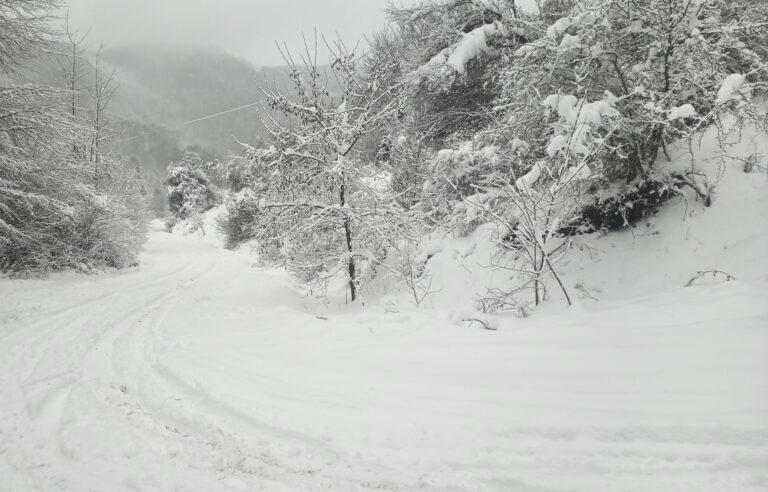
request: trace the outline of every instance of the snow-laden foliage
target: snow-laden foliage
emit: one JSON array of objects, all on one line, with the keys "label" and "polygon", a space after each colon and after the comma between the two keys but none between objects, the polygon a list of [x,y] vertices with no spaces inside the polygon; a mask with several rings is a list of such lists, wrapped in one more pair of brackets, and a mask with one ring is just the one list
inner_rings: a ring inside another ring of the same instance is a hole
[{"label": "snow-laden foliage", "polygon": [[[509,68],[500,76],[504,89],[499,102],[508,119],[508,127],[516,133],[530,132],[532,128],[542,132],[549,151],[583,155],[591,147],[594,151],[593,164],[609,179],[645,179],[653,169],[660,152],[670,143],[716,123],[718,112],[724,108],[748,112],[750,107],[737,108],[731,98],[718,96],[724,81],[733,79],[733,74],[748,74],[752,82],[764,83],[766,72],[765,63],[739,33],[751,31],[754,17],[733,17],[720,1],[661,0],[627,1],[594,0],[582,3],[546,29],[545,35],[521,47],[510,56]],[[530,102],[539,103],[541,99],[558,119],[553,132],[542,128],[541,111],[531,111]],[[764,6],[750,7],[752,15],[766,14]]]},{"label": "snow-laden foliage", "polygon": [[164,183],[167,188],[167,193],[170,215],[166,223],[170,230],[177,222],[190,219],[199,222],[199,214],[211,209],[216,203],[216,196],[204,171],[206,165],[197,153],[187,151],[179,162],[169,165]]},{"label": "snow-laden foliage", "polygon": [[[536,305],[547,298],[553,284],[570,298],[557,273],[557,260],[570,248],[573,235],[624,228],[649,215],[689,186],[707,207],[713,203],[717,176],[707,176],[692,162],[690,167],[672,166],[668,148],[680,141],[693,139],[714,127],[725,155],[728,137],[722,123],[725,115],[739,123],[765,125],[765,111],[760,109],[767,78],[768,7],[765,2],[734,0],[542,0],[534,11],[523,9],[513,0],[427,0],[408,6],[389,6],[390,28],[372,37],[371,52],[359,58],[339,45],[330,67],[341,88],[341,97],[334,97],[309,49],[304,57],[307,67],[299,70],[289,57],[295,94],[269,93],[272,109],[292,119],[290,125],[275,123],[270,149],[248,149],[248,158],[234,161],[229,170],[234,190],[225,224],[234,242],[256,237],[263,259],[282,262],[305,279],[327,279],[344,270],[353,296],[362,278],[357,267],[393,265],[384,260],[392,249],[400,252],[402,263],[412,265],[413,238],[406,249],[398,242],[408,228],[462,236],[490,224],[500,251],[491,267],[513,271],[509,290],[483,300],[486,309],[527,306],[517,300],[526,291]],[[407,279],[424,268],[403,268]]]},{"label": "snow-laden foliage", "polygon": [[[57,90],[8,82],[0,88],[0,273],[17,275],[69,268],[85,270],[101,266],[125,267],[136,263],[143,239],[147,216],[142,184],[137,174],[103,153],[91,153],[90,160],[81,151],[100,133],[64,110],[67,94]],[[48,23],[51,10],[56,2],[28,0],[11,0],[0,3],[0,68],[11,81],[17,64],[51,41]]]},{"label": "snow-laden foliage", "polygon": [[289,125],[274,123],[272,130],[273,140],[270,149],[246,148],[247,161],[236,160],[231,167],[231,175],[238,183],[249,182],[229,199],[228,214],[221,223],[232,243],[252,235],[257,238],[262,261],[284,264],[304,280],[315,282],[323,289],[326,283],[335,278],[345,278],[352,302],[359,296],[360,286],[376,267],[382,267],[388,248],[394,246],[407,221],[401,218],[403,210],[390,191],[391,176],[369,156],[363,143],[399,111],[399,100],[393,97],[396,87],[386,83],[395,62],[383,56],[376,57],[360,56],[338,43],[331,48],[334,52],[331,68],[341,90],[341,97],[333,96],[316,62],[305,60],[307,66],[299,68],[287,56],[293,88],[293,94],[267,93],[271,107],[290,121]]},{"label": "snow-laden foliage", "polygon": [[[693,165],[690,169],[665,168],[669,146],[676,141],[693,138],[711,126],[718,127],[725,112],[743,121],[765,122],[755,98],[765,92],[768,70],[765,63],[768,10],[764,2],[699,0],[591,0],[540,2],[538,12],[523,12],[513,1],[477,2],[422,2],[414,7],[389,9],[395,32],[382,38],[375,48],[397,59],[407,86],[402,92],[407,114],[391,124],[389,141],[418,142],[421,184],[410,202],[428,222],[464,235],[486,221],[496,223],[503,258],[497,266],[514,269],[519,288],[532,286],[538,304],[542,277],[557,278],[554,259],[567,247],[569,235],[604,228],[621,228],[652,212],[684,185],[693,188],[707,206],[712,202],[715,177],[706,176]],[[391,152],[392,174],[413,175],[407,167],[414,159]],[[403,191],[415,183],[394,182]],[[468,100],[479,91],[483,99]],[[519,258],[510,268],[509,258]]]},{"label": "snow-laden foliage", "polygon": [[138,177],[119,163],[105,160],[98,167],[72,153],[72,141],[82,141],[84,132],[56,109],[51,109],[53,101],[61,101],[59,92],[28,86],[13,86],[0,89],[0,109],[5,117],[0,118],[0,266],[2,272],[21,273],[66,268],[89,268],[95,266],[125,267],[136,262],[143,236],[145,206]]},{"label": "snow-laden foliage", "polygon": [[388,12],[393,28],[374,37],[374,49],[392,59],[395,66],[395,82],[404,82],[402,94],[405,98],[406,114],[400,121],[403,134],[437,147],[456,136],[468,137],[494,120],[490,113],[496,94],[495,80],[502,67],[499,55],[510,46],[515,46],[521,39],[522,31],[504,21],[505,16],[514,16],[514,3],[507,0],[494,1],[495,7],[491,7],[483,2],[453,0],[449,1],[425,1],[410,7],[390,7]]},{"label": "snow-laden foliage", "polygon": [[51,26],[55,18],[55,10],[62,5],[59,0],[3,0],[0,4],[0,72],[5,74],[15,72],[20,64],[39,54],[40,50],[52,46],[56,36]]}]

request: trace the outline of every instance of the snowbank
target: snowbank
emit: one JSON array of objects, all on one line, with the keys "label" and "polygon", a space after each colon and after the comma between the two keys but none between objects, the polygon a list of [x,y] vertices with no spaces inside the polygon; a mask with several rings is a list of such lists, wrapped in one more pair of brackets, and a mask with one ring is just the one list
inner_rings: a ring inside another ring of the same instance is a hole
[{"label": "snowbank", "polygon": [[[768,180],[765,173],[765,163],[746,174],[744,161],[737,158],[715,159],[717,140],[708,134],[696,139],[701,145],[692,159],[716,185],[713,205],[707,208],[691,189],[681,190],[685,197],[675,197],[655,216],[625,231],[603,235],[598,233],[574,237],[571,249],[558,266],[568,290],[577,300],[588,303],[680,292],[686,283],[700,271],[721,270],[730,274],[741,284],[764,290],[768,281],[768,262],[764,259],[768,246],[768,216],[763,211],[768,210]],[[432,255],[426,265],[425,277],[430,283],[430,304],[436,309],[467,310],[490,288],[508,288],[514,272],[489,268],[498,263],[496,243],[507,231],[496,231],[492,224],[487,224],[464,238],[432,238],[432,243],[439,239],[442,250]],[[743,157],[768,155],[768,136],[744,129],[739,143],[728,150],[732,156]],[[659,162],[660,169],[684,171],[690,169],[692,156],[688,153],[687,142],[669,149],[674,162]],[[563,301],[555,288],[549,288],[553,303],[558,305]],[[560,99],[566,115],[570,114],[571,101],[566,97]],[[533,181],[539,171],[535,168],[521,180]],[[726,284],[725,277],[717,277],[716,282]],[[407,295],[401,302],[407,305]]]}]

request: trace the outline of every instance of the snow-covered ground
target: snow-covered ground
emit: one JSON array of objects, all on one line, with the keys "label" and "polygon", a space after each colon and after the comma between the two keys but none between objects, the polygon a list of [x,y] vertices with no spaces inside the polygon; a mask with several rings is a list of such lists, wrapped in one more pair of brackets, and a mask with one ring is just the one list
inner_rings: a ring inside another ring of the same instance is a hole
[{"label": "snow-covered ground", "polygon": [[[247,257],[217,245],[208,216],[206,238],[153,231],[140,269],[94,276],[61,273],[47,280],[0,281],[0,491],[138,491],[379,490],[564,492],[627,491],[768,491],[768,201],[765,170],[748,174],[733,166],[723,174],[713,206],[678,200],[632,232],[582,238],[560,267],[577,303],[567,311],[555,302],[526,319],[500,318],[497,332],[451,321],[487,280],[487,248],[476,235],[441,245],[427,267],[435,282],[431,310],[407,305],[407,295],[371,301],[364,308],[329,305],[298,294],[284,277],[252,267]],[[682,286],[700,269],[724,269],[738,280],[710,279],[687,288]]]},{"label": "snow-covered ground", "polygon": [[251,267],[245,258],[198,239],[153,232],[141,270],[100,276],[64,275],[45,281],[4,281],[0,291],[0,490],[143,491],[322,490],[717,491],[759,491],[768,488],[768,319],[765,284],[721,283],[578,307],[568,312],[511,321],[495,332],[453,325],[436,312],[423,310],[389,314],[373,307],[355,312],[328,309],[286,287],[283,281]]}]

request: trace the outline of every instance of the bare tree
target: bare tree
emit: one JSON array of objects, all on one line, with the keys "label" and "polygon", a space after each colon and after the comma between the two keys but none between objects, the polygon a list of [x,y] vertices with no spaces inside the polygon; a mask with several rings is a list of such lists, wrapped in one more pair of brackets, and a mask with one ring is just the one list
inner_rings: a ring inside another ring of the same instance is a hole
[{"label": "bare tree", "polygon": [[71,28],[69,13],[67,13],[65,19],[64,35],[66,39],[66,49],[62,57],[58,57],[57,60],[62,72],[66,88],[70,91],[70,106],[69,110],[74,120],[77,116],[77,100],[78,96],[81,91],[81,83],[83,76],[84,55],[88,49],[85,43],[88,33],[80,35]]},{"label": "bare tree", "polygon": [[102,157],[101,144],[104,139],[108,137],[108,128],[106,120],[106,113],[109,105],[113,97],[119,86],[117,81],[115,69],[104,72],[102,69],[101,60],[102,46],[97,51],[94,58],[94,86],[91,95],[93,106],[92,135],[91,142],[89,149],[89,159],[97,164],[101,162]]},{"label": "bare tree", "polygon": [[371,263],[386,239],[385,223],[392,223],[399,207],[393,198],[385,197],[376,183],[380,173],[360,156],[358,144],[398,111],[399,101],[393,97],[396,88],[386,83],[391,69],[391,60],[357,54],[339,41],[324,43],[331,54],[330,75],[339,89],[333,88],[317,59],[317,39],[313,53],[305,41],[305,52],[301,57],[304,67],[299,67],[288,51],[281,51],[289,67],[294,93],[291,97],[276,91],[265,91],[271,108],[293,119],[291,126],[274,122],[272,131],[276,155],[270,162],[276,168],[269,186],[270,199],[261,206],[269,216],[286,221],[280,233],[274,239],[282,243],[295,241],[304,235],[300,250],[292,253],[292,263],[297,269],[318,274],[325,278],[334,275],[328,268],[334,261],[346,271],[351,301],[358,299],[359,263]]},{"label": "bare tree", "polygon": [[[133,174],[118,162],[111,163],[101,180],[93,180],[93,166],[86,162],[80,152],[72,152],[73,143],[87,141],[89,131],[77,120],[77,99],[73,104],[71,98],[76,91],[48,88],[15,82],[19,64],[44,52],[53,53],[53,34],[49,26],[58,2],[43,0],[1,0],[0,5],[0,70],[11,80],[0,87],[0,273],[13,275],[67,268],[87,269],[100,266],[124,267],[135,263],[141,247],[146,219],[140,184]],[[77,81],[80,49],[76,46],[74,76],[69,87],[77,89]],[[100,99],[110,92],[102,89]]]},{"label": "bare tree", "polygon": [[[82,91],[81,83],[84,76],[85,54],[87,50],[85,43],[88,33],[80,35],[71,28],[69,11],[65,18],[64,36],[66,40],[65,50],[60,56],[55,57],[61,71],[65,86],[69,92],[69,111],[72,121],[76,123],[78,116],[78,99]],[[80,154],[80,148],[76,141],[73,145],[73,150],[76,154]]]},{"label": "bare tree", "polygon": [[14,73],[23,62],[45,50],[50,49],[53,45],[56,33],[51,26],[54,18],[55,9],[60,6],[60,0],[3,0],[0,4],[0,70],[4,73]]}]

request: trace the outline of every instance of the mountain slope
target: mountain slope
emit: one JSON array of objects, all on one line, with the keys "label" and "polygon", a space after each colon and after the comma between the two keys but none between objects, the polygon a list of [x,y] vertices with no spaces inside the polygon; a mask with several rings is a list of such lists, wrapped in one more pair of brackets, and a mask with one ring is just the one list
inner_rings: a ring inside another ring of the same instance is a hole
[{"label": "mountain slope", "polygon": [[261,87],[271,83],[285,84],[284,68],[258,68],[243,60],[212,50],[200,51],[187,48],[154,46],[115,49],[103,52],[105,61],[114,67],[119,75],[121,87],[116,96],[112,110],[120,118],[145,124],[163,125],[178,133],[182,145],[202,145],[220,153],[229,150],[237,150],[236,138],[242,141],[252,142],[265,132],[262,123],[263,108],[259,104],[231,113],[184,126],[185,122],[246,105],[261,103],[264,99]]},{"label": "mountain slope", "polygon": [[[153,191],[153,209],[159,214],[165,213],[165,196],[160,184],[168,164],[180,158],[183,149],[192,146],[210,157],[241,151],[237,140],[256,145],[265,135],[262,87],[284,87],[288,81],[285,67],[256,67],[246,61],[216,50],[179,46],[147,46],[107,49],[100,54],[104,71],[114,69],[119,86],[108,108],[108,117],[116,135],[110,142],[112,151],[131,164],[140,168]],[[61,65],[68,61],[55,55],[46,55],[33,62],[22,74],[30,82],[57,87],[64,85]],[[93,52],[83,60],[82,89],[78,102],[84,115],[94,105],[90,97],[95,77]],[[224,114],[217,114],[243,106],[249,107]],[[190,124],[184,123],[205,118]]]},{"label": "mountain slope", "polygon": [[[152,138],[146,139],[150,142],[135,142],[140,135],[151,134],[155,140],[165,140],[181,148],[191,145],[198,145],[218,154],[240,150],[235,139],[252,143],[264,136],[262,87],[284,87],[288,80],[284,67],[257,67],[244,60],[216,50],[181,46],[156,46],[148,45],[103,50],[101,59],[105,70],[115,69],[119,87],[109,107],[113,122],[121,132],[115,148],[118,152],[144,159],[154,157],[157,161],[144,166],[148,168],[167,166],[168,152],[161,152],[154,156],[142,155],[140,147],[152,146]],[[59,63],[67,61],[50,54],[35,61],[23,74],[32,82],[53,86],[62,86],[63,80]],[[88,95],[94,79],[93,58],[92,52],[86,61],[82,79],[83,93],[78,103],[87,111],[92,104]],[[244,109],[185,125],[183,123],[250,104]]]}]

